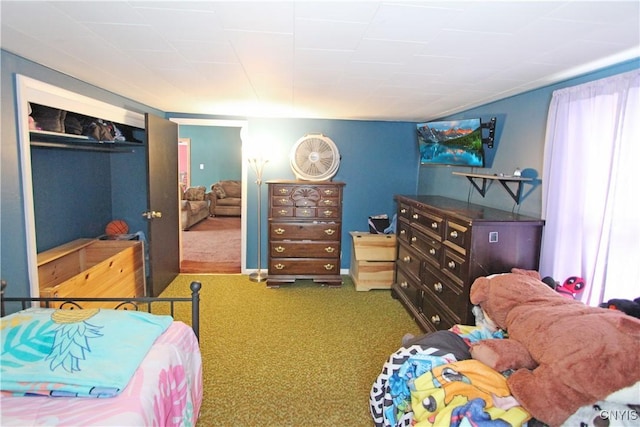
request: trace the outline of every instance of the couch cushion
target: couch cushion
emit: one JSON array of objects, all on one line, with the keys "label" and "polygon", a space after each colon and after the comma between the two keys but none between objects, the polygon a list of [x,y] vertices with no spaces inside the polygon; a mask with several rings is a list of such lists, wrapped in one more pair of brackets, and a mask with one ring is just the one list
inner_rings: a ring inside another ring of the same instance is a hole
[{"label": "couch cushion", "polygon": [[222,185],[218,183],[217,183],[212,186],[212,189],[216,195],[217,198],[219,199],[223,199],[226,197],[226,193]]},{"label": "couch cushion", "polygon": [[226,197],[241,198],[241,181],[231,180],[226,180],[224,181],[220,181],[219,183],[223,188],[226,194]]},{"label": "couch cushion", "polygon": [[226,197],[228,198],[218,200],[217,202],[217,206],[241,206],[241,200],[242,199],[238,198]]},{"label": "couch cushion", "polygon": [[196,187],[188,187],[184,194],[184,200],[193,201],[203,201],[205,200],[205,196],[206,188],[204,186],[200,186]]}]

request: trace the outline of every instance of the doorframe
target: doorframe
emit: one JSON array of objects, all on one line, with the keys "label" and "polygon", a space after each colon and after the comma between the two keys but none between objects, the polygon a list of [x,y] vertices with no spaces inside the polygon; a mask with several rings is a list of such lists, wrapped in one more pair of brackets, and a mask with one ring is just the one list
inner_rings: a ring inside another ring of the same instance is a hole
[{"label": "doorframe", "polygon": [[[247,233],[247,188],[248,168],[245,150],[241,148],[242,155],[241,164],[241,218],[241,274],[248,274],[246,266],[246,254],[247,243],[246,239]],[[247,142],[242,140],[242,135],[248,135],[248,121],[243,120],[208,119],[182,118],[170,117],[167,119],[180,125],[201,126],[230,127],[235,127],[240,128],[241,144],[245,144]]]}]

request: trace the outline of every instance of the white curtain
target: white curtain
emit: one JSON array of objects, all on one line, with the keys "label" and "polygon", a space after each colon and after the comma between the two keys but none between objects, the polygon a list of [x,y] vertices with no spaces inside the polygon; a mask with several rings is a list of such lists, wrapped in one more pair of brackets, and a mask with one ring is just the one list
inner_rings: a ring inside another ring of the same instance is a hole
[{"label": "white curtain", "polygon": [[585,84],[555,91],[552,97],[547,122],[543,177],[543,216],[546,221],[541,258],[540,272],[544,276],[550,276],[561,283],[570,276],[584,277],[587,285],[580,296],[581,300],[590,306],[614,298],[634,299],[640,296],[640,215],[638,208],[640,187],[640,69],[629,72]]}]

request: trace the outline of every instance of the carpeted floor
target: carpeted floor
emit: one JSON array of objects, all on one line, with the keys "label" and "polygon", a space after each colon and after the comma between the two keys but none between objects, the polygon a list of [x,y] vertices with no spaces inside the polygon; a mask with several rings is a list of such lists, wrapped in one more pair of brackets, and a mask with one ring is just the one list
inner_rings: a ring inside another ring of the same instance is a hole
[{"label": "carpeted floor", "polygon": [[229,274],[240,273],[241,250],[240,217],[210,217],[197,224],[187,231],[182,231],[182,247],[183,259],[180,266],[181,273],[225,273]]},{"label": "carpeted floor", "polygon": [[402,336],[408,332],[418,335],[420,330],[398,301],[393,299],[387,289],[358,293],[347,275],[341,288],[330,288],[306,281],[269,290],[264,283],[250,282],[247,275],[197,275],[181,274],[168,287],[161,296],[185,296],[190,294],[189,285],[193,280],[201,281],[201,350],[203,355],[204,397],[198,427],[219,426],[346,426],[355,427],[372,425],[368,407],[369,391],[388,356],[400,346]]}]

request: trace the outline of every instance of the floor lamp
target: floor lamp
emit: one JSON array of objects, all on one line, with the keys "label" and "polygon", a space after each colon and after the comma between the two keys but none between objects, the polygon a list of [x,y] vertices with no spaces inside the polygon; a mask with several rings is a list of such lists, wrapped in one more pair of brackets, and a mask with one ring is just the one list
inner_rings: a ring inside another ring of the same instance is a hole
[{"label": "floor lamp", "polygon": [[267,280],[267,273],[261,271],[261,210],[262,176],[264,167],[268,160],[263,158],[249,158],[248,160],[251,167],[256,175],[257,195],[257,271],[250,274],[249,279],[254,282],[261,282]]}]

